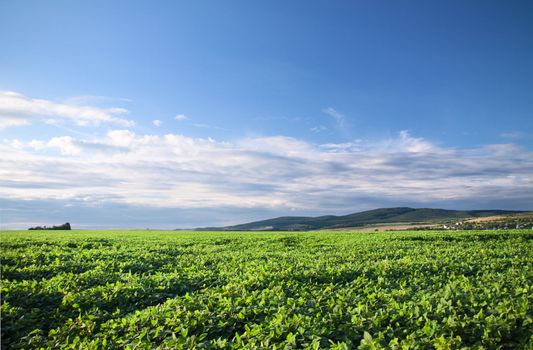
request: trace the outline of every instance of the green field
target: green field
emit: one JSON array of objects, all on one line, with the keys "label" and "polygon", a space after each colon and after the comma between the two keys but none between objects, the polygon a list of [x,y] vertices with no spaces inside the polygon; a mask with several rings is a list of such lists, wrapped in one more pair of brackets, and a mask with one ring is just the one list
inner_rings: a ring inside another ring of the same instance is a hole
[{"label": "green field", "polygon": [[2,348],[144,349],[205,348],[360,348],[364,349],[385,348],[455,349],[464,347],[481,348],[533,348],[533,234],[531,230],[504,231],[359,233],[355,232],[245,233],[216,232],[102,231],[1,231],[2,293]]}]

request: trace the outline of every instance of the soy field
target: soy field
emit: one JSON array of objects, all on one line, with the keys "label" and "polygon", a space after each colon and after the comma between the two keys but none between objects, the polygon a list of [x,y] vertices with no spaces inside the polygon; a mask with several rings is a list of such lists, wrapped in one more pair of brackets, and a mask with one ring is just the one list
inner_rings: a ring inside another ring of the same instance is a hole
[{"label": "soy field", "polygon": [[1,309],[2,349],[295,349],[299,348],[318,349],[457,349],[461,348],[494,349],[533,348],[533,234],[531,230],[496,231],[427,231],[368,233],[348,232],[242,232],[126,231],[1,231],[2,304]]}]

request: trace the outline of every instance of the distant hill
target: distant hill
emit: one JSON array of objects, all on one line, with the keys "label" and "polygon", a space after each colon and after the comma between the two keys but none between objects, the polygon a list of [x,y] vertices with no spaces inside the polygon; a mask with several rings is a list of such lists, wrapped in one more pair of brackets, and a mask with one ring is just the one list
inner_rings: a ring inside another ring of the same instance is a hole
[{"label": "distant hill", "polygon": [[372,210],[341,216],[297,217],[288,216],[253,222],[233,226],[201,228],[198,230],[235,231],[299,231],[356,227],[360,227],[374,224],[397,223],[435,223],[447,220],[473,218],[521,213],[521,211],[495,210],[475,210],[465,211],[423,208],[418,209],[405,207],[399,207],[397,208],[384,208]]}]

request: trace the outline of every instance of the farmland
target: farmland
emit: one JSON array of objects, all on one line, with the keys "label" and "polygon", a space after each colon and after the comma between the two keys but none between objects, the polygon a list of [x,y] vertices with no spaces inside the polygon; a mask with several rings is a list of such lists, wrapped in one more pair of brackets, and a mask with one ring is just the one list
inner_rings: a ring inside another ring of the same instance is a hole
[{"label": "farmland", "polygon": [[88,231],[1,231],[2,271],[2,348],[148,349],[197,348],[332,348],[336,349],[413,348],[533,348],[533,235],[531,230],[495,231],[429,231],[364,233],[350,232],[238,232]]}]

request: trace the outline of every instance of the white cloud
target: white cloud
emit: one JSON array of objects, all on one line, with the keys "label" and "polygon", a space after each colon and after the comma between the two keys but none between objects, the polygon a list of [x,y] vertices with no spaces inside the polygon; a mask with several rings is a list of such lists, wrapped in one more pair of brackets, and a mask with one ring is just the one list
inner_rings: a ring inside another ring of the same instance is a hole
[{"label": "white cloud", "polygon": [[335,210],[343,212],[362,203],[378,203],[399,201],[424,204],[445,201],[471,202],[480,199],[493,202],[515,200],[530,204],[533,200],[533,153],[513,145],[494,145],[462,150],[438,147],[424,139],[413,137],[405,131],[391,139],[368,141],[357,140],[350,143],[315,145],[299,139],[281,136],[273,137],[249,138],[233,142],[222,142],[211,139],[199,139],[176,134],[156,135],[138,135],[128,130],[111,130],[103,137],[86,140],[65,136],[25,143],[19,140],[5,140],[0,146],[0,198],[12,200],[40,200],[63,199],[126,204],[164,208],[219,208],[224,207],[287,210],[291,209],[316,211]]},{"label": "white cloud", "polygon": [[183,114],[179,114],[175,116],[175,120],[180,121],[182,121],[187,119],[189,118],[185,115]]},{"label": "white cloud", "polygon": [[28,143],[29,144],[27,145],[35,150],[40,150],[45,148],[46,147],[46,143],[40,140],[33,140]]},{"label": "white cloud", "polygon": [[394,138],[390,139],[385,142],[385,147],[391,151],[404,152],[410,152],[415,153],[436,151],[436,147],[432,144],[421,138],[415,138],[411,136],[408,131],[404,130],[399,132],[399,138]]},{"label": "white cloud", "polygon": [[[30,124],[29,120],[0,114],[0,129],[3,129],[8,127],[19,126],[29,125]],[[1,105],[0,108],[1,110]]]},{"label": "white cloud", "polygon": [[280,136],[250,138],[242,140],[237,144],[247,151],[253,151],[284,156],[291,156],[296,155],[301,156],[305,156],[314,152],[314,148],[310,143],[290,137]]},{"label": "white cloud", "polygon": [[62,136],[60,137],[54,137],[47,142],[46,147],[53,148],[58,148],[63,155],[73,155],[81,153],[81,148],[73,138],[69,136]]},{"label": "white cloud", "polygon": [[34,99],[15,92],[4,91],[0,93],[0,128],[16,126],[27,125],[37,121],[54,124],[61,120],[68,120],[80,126],[97,126],[103,123],[115,124],[125,127],[130,127],[136,124],[132,121],[119,117],[127,113],[127,110],[122,108],[103,108],[88,106],[81,106],[72,104],[58,103],[52,101],[41,99]]},{"label": "white cloud", "polygon": [[14,139],[9,142],[10,146],[16,149],[20,149],[24,147],[24,143],[17,139]]},{"label": "white cloud", "polygon": [[112,130],[107,133],[108,141],[108,143],[114,146],[124,147],[128,147],[132,144],[135,139],[135,133],[132,132],[128,130]]},{"label": "white cloud", "polygon": [[158,119],[152,121],[152,123],[153,125],[158,127],[159,126],[162,124],[161,120],[156,120]]}]

